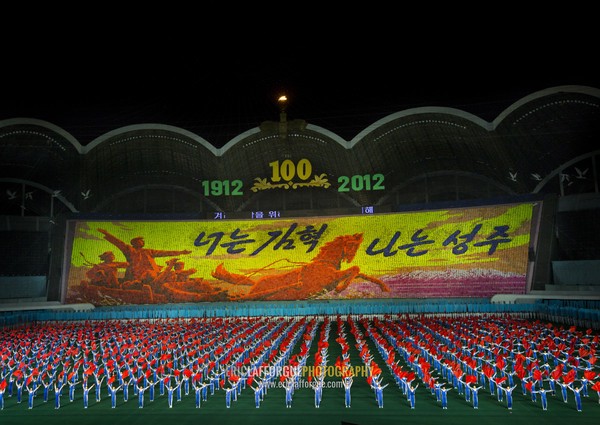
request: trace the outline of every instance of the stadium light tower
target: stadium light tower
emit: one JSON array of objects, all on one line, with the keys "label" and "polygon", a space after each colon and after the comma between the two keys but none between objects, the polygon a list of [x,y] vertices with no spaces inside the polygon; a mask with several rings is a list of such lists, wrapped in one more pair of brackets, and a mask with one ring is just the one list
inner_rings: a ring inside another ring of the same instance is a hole
[{"label": "stadium light tower", "polygon": [[284,94],[280,95],[277,101],[280,109],[280,113],[279,132],[280,136],[283,140],[287,139],[287,115],[285,111],[288,101],[288,97]]},{"label": "stadium light tower", "polygon": [[278,100],[277,100],[280,107],[280,111],[285,113],[285,109],[287,105],[288,99],[286,95],[284,94],[280,96],[279,96]]}]

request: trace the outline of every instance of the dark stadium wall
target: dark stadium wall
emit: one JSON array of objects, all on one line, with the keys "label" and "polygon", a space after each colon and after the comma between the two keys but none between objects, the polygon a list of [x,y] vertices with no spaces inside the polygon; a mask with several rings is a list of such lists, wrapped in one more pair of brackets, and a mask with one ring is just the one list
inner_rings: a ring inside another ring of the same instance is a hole
[{"label": "dark stadium wall", "polygon": [[47,231],[34,231],[17,230],[13,231],[0,231],[0,299],[8,301],[31,298],[46,300],[46,282],[49,259],[49,236]]},{"label": "dark stadium wall", "polygon": [[61,282],[63,270],[64,256],[64,252],[66,240],[65,234],[66,230],[66,215],[60,215],[56,217],[50,241],[51,245],[51,254],[48,273],[48,288],[47,295],[48,301],[53,301],[60,302],[62,297],[61,288]]},{"label": "dark stadium wall", "polygon": [[544,290],[546,285],[552,282],[552,270],[551,266],[553,253],[555,250],[556,241],[555,232],[555,217],[558,204],[558,196],[551,194],[544,198],[543,202],[543,206],[540,212],[539,226],[539,230],[536,247],[530,255],[530,260],[533,264],[532,283],[531,290]]}]

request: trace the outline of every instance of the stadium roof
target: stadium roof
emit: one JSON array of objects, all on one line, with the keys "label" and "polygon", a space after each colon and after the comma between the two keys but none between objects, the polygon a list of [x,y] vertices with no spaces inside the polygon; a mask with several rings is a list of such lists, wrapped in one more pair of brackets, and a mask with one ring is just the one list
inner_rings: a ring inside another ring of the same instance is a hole
[{"label": "stadium roof", "polygon": [[279,119],[278,96],[283,92],[290,98],[287,110],[288,119],[301,119],[329,130],[349,141],[374,122],[395,112],[423,107],[448,107],[462,110],[491,122],[509,106],[532,93],[552,87],[567,85],[600,87],[600,73],[593,54],[586,51],[584,45],[562,49],[550,44],[540,46],[514,45],[507,51],[481,49],[468,54],[454,48],[417,43],[405,44],[398,48],[375,46],[366,53],[341,47],[307,45],[307,49],[281,49],[267,53],[264,48],[241,46],[204,50],[202,54],[192,53],[188,44],[172,50],[151,45],[128,47],[125,42],[123,46],[113,45],[109,53],[98,43],[77,51],[46,49],[42,43],[34,50],[10,46],[4,54],[5,62],[3,69],[4,85],[0,102],[0,120],[15,118],[32,118],[48,121],[68,131],[84,146],[109,131],[129,125],[155,123],[175,126],[197,134],[218,148],[238,135],[267,121]]}]

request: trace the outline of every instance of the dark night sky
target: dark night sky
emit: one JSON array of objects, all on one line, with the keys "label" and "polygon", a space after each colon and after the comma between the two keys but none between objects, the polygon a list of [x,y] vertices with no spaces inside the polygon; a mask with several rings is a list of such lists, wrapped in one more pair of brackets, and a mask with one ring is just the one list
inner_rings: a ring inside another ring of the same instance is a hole
[{"label": "dark night sky", "polygon": [[245,40],[232,44],[225,39],[208,44],[202,39],[141,33],[134,37],[110,37],[78,40],[74,37],[40,37],[34,42],[18,42],[5,49],[2,71],[3,90],[0,100],[0,119],[24,117],[46,120],[67,130],[84,145],[106,132],[130,124],[157,123],[173,125],[194,132],[216,146],[221,146],[235,136],[266,121],[280,119],[276,98],[283,91],[289,96],[288,119],[302,119],[330,130],[349,141],[370,124],[392,113],[420,106],[445,106],[461,109],[491,121],[512,103],[533,92],[558,85],[586,85],[600,88],[600,68],[597,64],[595,44],[585,33],[571,35],[566,40],[558,36],[511,38],[500,34],[492,38],[473,35],[458,37],[441,35],[432,40],[421,37],[389,39],[337,38],[324,43],[273,42],[272,38]]}]

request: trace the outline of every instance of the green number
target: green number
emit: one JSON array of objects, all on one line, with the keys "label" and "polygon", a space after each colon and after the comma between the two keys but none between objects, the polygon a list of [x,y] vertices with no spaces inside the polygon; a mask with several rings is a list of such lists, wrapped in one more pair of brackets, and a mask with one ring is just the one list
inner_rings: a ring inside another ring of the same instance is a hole
[{"label": "green number", "polygon": [[227,180],[219,181],[221,180],[205,180],[201,182],[203,188],[204,196],[230,196],[228,195],[237,196],[243,196],[243,184],[241,180],[235,180],[231,181]]},{"label": "green number", "polygon": [[373,190],[383,190],[385,189],[384,182],[384,175],[379,173],[373,175],[373,182],[374,180]]},{"label": "green number", "polygon": [[338,192],[349,192],[351,187],[351,191],[358,191],[385,190],[384,181],[384,174],[375,174],[373,175],[367,174],[365,175],[341,176],[337,178],[339,183]]},{"label": "green number", "polygon": [[[357,175],[355,175],[351,177],[351,186],[353,191],[362,191],[364,186],[363,183],[363,176]],[[364,177],[368,177],[368,174],[367,176]]]},{"label": "green number", "polygon": [[350,190],[348,187],[349,181],[350,181],[349,177],[345,176],[341,176],[339,177],[338,178],[338,182],[340,185],[338,188],[338,192],[349,192]]},{"label": "green number", "polygon": [[210,192],[210,181],[206,180],[204,180],[201,182],[204,192],[204,196],[209,196]]},{"label": "green number", "polygon": [[[216,196],[221,196],[223,193],[224,183],[221,181],[217,180],[213,180],[210,185],[211,187],[211,195]],[[228,194],[227,191],[228,187],[226,187],[226,193],[224,194]]]},{"label": "green number", "polygon": [[233,189],[231,193],[234,196],[242,196],[243,194],[243,184],[241,180],[233,180],[231,183]]}]

